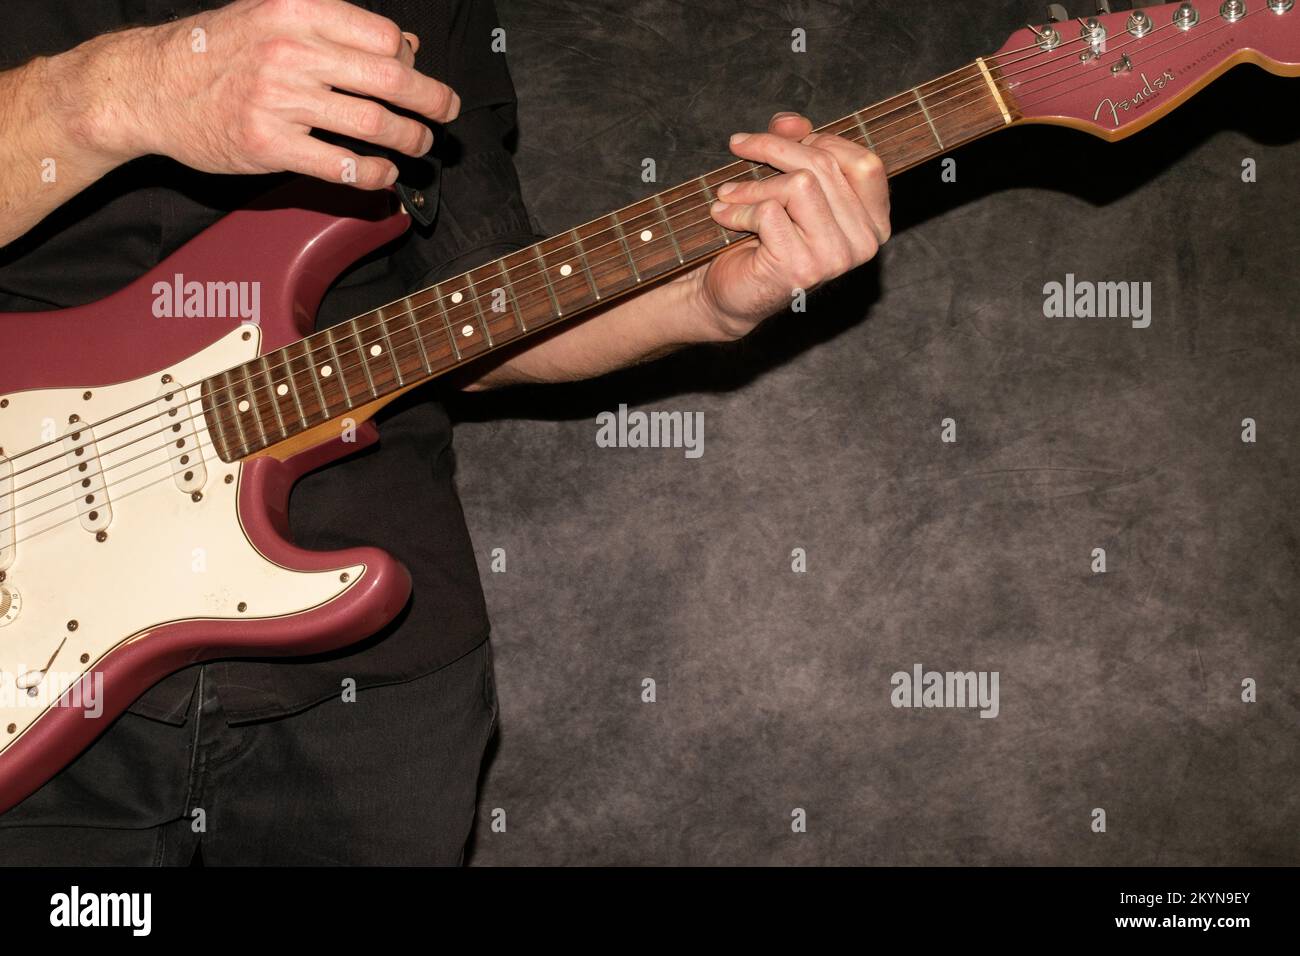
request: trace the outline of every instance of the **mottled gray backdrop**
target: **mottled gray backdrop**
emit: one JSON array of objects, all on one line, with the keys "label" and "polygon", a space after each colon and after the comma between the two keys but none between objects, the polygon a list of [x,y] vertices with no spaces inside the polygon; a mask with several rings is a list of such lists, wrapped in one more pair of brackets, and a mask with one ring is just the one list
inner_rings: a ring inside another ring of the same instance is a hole
[{"label": "mottled gray backdrop", "polygon": [[[457,405],[458,476],[488,593],[502,711],[499,744],[484,781],[473,863],[1294,864],[1300,861],[1300,795],[1297,791],[1300,454],[1297,449],[1300,149],[1300,85],[1245,66],[1139,137],[1111,147],[1082,133],[1039,126],[1008,131],[957,152],[957,184],[942,184],[937,162],[893,180],[896,235],[878,260],[733,348],[705,348],[591,383],[467,397]],[[1042,7],[1006,0],[956,3],[498,0],[522,109],[518,164],[533,216],[554,233],[724,163],[729,132],[763,128],[774,110],[796,108],[822,123],[987,54]],[[999,671],[1002,713],[892,708],[890,675],[920,662],[928,669]],[[1043,317],[1043,285],[1065,277],[1153,283],[1153,324]],[[704,412],[705,454],[596,447],[596,414],[619,407]],[[640,182],[641,158],[656,158],[660,184]],[[807,29],[808,53],[790,52],[792,28]],[[807,549],[807,573],[791,572],[791,549]],[[958,442],[939,441],[943,418],[956,419]],[[505,549],[507,573],[489,571],[491,549]],[[1258,682],[1258,703],[1241,702],[1242,679]],[[1258,161],[1258,183],[1241,182],[1245,157]],[[791,833],[792,809],[807,811],[807,833]],[[1109,571],[1093,574],[1091,552],[1104,547]],[[1242,443],[1244,417],[1258,422],[1258,442]],[[1089,829],[1096,807],[1107,811],[1107,833]],[[641,702],[643,679],[657,682],[657,703]],[[506,811],[507,832],[491,832],[493,809]]]}]

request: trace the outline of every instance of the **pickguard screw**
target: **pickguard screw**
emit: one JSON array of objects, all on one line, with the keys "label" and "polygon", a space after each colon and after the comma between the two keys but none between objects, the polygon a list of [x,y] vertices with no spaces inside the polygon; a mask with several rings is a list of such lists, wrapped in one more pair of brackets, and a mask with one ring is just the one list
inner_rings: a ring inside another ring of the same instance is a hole
[{"label": "pickguard screw", "polygon": [[80,657],[80,662],[84,664],[89,662],[90,657],[88,653],[83,653]]},{"label": "pickguard screw", "polygon": [[99,531],[96,535],[96,540],[101,543],[107,540],[108,535],[106,531]]},{"label": "pickguard screw", "polygon": [[241,338],[244,341],[248,341],[251,337],[251,332],[246,331],[242,333]]},{"label": "pickguard screw", "polygon": [[224,478],[224,482],[227,484],[233,483],[234,479],[233,474],[227,474]]},{"label": "pickguard screw", "polygon": [[346,583],[349,581],[350,577],[348,573],[346,572],[340,574],[340,582]]},{"label": "pickguard screw", "polygon": [[7,732],[11,734],[16,731],[16,724],[10,723],[7,727]]},{"label": "pickguard screw", "polygon": [[78,627],[78,621],[74,620],[69,620],[67,623],[67,630],[71,632],[76,631]]},{"label": "pickguard screw", "polygon": [[92,395],[92,391],[85,391],[83,394],[83,400],[87,401],[91,399]]},{"label": "pickguard screw", "polygon": [[[168,384],[172,382],[172,376],[169,374],[164,374],[161,378],[162,384]],[[167,396],[168,400],[170,400],[170,396]]]},{"label": "pickguard screw", "polygon": [[74,424],[80,421],[79,415],[74,414],[69,415],[69,423]]},{"label": "pickguard screw", "polygon": [[246,602],[239,602],[237,606],[237,610],[242,613],[247,610],[247,606]]},{"label": "pickguard screw", "polygon": [[0,408],[7,408],[9,404],[9,399],[0,399]]},{"label": "pickguard screw", "polygon": [[[192,501],[196,503],[200,502],[202,499],[202,493],[197,491],[192,494]],[[190,480],[191,473],[187,473],[186,480]]]}]

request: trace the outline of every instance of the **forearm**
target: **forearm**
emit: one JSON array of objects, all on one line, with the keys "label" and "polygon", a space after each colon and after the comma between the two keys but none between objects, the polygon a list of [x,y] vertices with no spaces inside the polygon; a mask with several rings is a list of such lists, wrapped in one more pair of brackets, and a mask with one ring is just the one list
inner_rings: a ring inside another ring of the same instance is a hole
[{"label": "forearm", "polygon": [[114,106],[112,101],[127,94],[126,82],[113,83],[103,69],[105,62],[133,41],[119,33],[95,39],[58,56],[37,58],[22,66],[0,74],[0,247],[25,234],[48,214],[132,156],[100,143],[97,133],[104,112],[128,108],[124,100]]},{"label": "forearm", "polygon": [[727,341],[729,337],[708,310],[700,288],[701,272],[697,270],[625,299],[519,353],[466,384],[467,391],[482,390],[516,384],[565,382],[595,377],[623,367],[654,359],[692,344]]}]

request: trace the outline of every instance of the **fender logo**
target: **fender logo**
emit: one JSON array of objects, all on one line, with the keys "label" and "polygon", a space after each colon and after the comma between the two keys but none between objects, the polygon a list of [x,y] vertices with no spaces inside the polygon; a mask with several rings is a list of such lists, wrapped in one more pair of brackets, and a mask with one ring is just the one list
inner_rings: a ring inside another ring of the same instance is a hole
[{"label": "fender logo", "polygon": [[1138,108],[1154,97],[1174,79],[1176,74],[1171,70],[1166,70],[1152,81],[1144,71],[1140,75],[1144,84],[1132,97],[1118,102],[1108,97],[1100,102],[1094,114],[1094,121],[1099,120],[1103,113],[1108,114],[1116,128],[1121,124],[1119,113],[1129,111]]}]

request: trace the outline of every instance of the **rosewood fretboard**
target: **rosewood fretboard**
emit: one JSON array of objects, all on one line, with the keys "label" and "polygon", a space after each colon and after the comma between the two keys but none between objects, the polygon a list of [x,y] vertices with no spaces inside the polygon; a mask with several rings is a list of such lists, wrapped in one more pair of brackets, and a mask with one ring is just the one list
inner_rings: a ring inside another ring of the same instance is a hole
[{"label": "rosewood fretboard", "polygon": [[[705,260],[748,236],[722,228],[707,214],[717,186],[730,180],[763,179],[778,173],[769,167],[741,160],[310,336],[203,382],[203,410],[218,454],[226,462],[247,457],[408,387],[447,372],[475,358]],[[1013,99],[1000,82],[996,65],[980,61],[827,125],[821,131],[856,139],[878,153],[890,176],[1019,119]]]}]

